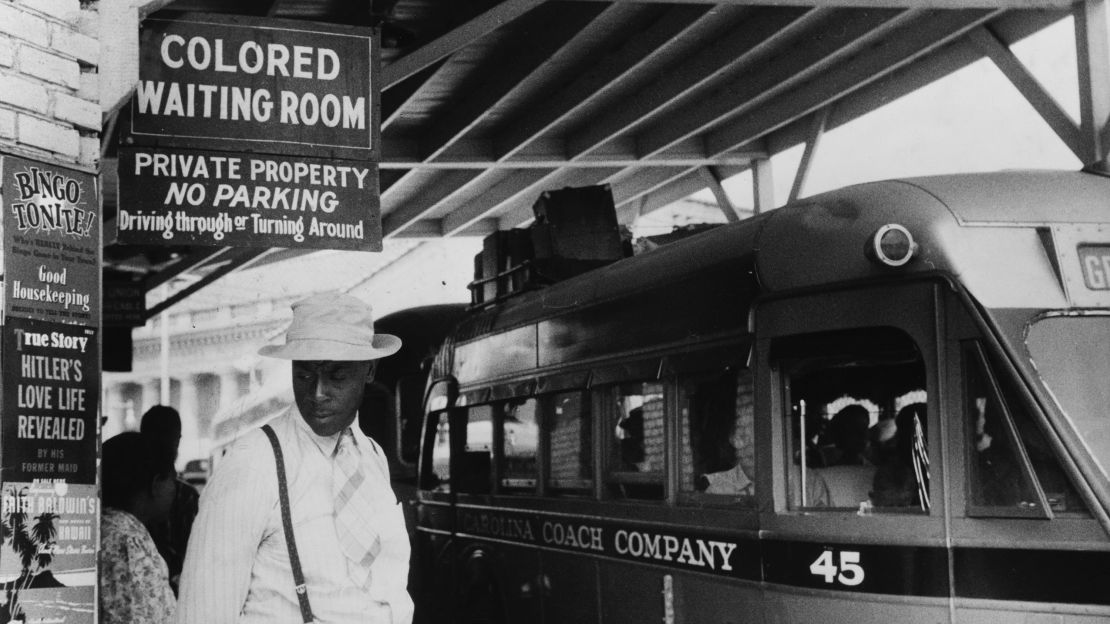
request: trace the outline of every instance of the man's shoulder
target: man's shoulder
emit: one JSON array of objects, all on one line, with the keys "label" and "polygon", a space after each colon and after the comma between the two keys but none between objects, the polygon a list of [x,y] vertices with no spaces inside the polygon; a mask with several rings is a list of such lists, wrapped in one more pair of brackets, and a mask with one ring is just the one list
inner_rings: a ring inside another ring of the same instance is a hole
[{"label": "man's shoulder", "polygon": [[272,448],[264,433],[258,428],[254,428],[238,438],[222,458],[216,461],[211,480],[204,490],[207,492],[217,485],[232,487],[236,484],[246,483],[246,477],[255,475],[257,471],[262,470],[268,465],[272,466],[274,462]]}]

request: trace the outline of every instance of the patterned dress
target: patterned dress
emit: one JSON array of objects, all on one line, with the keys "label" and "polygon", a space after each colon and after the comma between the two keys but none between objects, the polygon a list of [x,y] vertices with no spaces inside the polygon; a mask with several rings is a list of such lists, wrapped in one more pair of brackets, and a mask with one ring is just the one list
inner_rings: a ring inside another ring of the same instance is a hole
[{"label": "patterned dress", "polygon": [[166,624],[173,621],[175,600],[169,583],[167,565],[159,553],[147,529],[134,515],[117,509],[104,508],[101,526],[101,548],[98,556],[100,572],[99,581],[100,624]]}]

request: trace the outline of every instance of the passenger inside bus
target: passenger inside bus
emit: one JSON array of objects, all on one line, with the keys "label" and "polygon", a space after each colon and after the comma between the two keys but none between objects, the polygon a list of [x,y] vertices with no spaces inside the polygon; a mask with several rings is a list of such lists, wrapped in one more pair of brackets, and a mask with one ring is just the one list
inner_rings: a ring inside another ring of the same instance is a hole
[{"label": "passenger inside bus", "polygon": [[877,467],[871,492],[871,503],[878,507],[918,507],[925,511],[929,508],[928,485],[928,462],[925,441],[926,414],[924,403],[916,402],[903,407],[894,419],[881,420],[877,427],[885,423],[890,423],[881,428],[875,440],[874,455]]},{"label": "passenger inside bus", "polygon": [[754,470],[754,430],[753,393],[750,370],[744,369],[738,373],[731,369],[715,375],[690,379],[681,384],[684,418],[683,429],[682,489],[695,495],[708,495],[705,502],[728,504],[753,503],[754,485],[751,476]]},{"label": "passenger inside bus", "polygon": [[657,381],[624,383],[606,390],[612,393],[613,401],[610,415],[611,437],[607,479],[609,496],[616,498],[659,500],[663,499],[664,459],[664,413],[663,384]]},{"label": "passenger inside bus", "polygon": [[830,433],[837,451],[835,461],[819,470],[829,489],[831,506],[836,507],[849,507],[858,508],[860,503],[869,501],[875,468],[867,458],[868,452],[868,431],[870,424],[870,415],[866,407],[859,404],[852,404],[843,408],[834,415],[830,423]]},{"label": "passenger inside bus", "polygon": [[[785,372],[784,389],[790,399],[788,414],[787,482],[790,508],[820,507],[821,484],[814,482],[814,475],[820,476],[829,490],[828,506],[869,513],[872,508],[927,508],[928,464],[923,423],[920,435],[909,421],[901,424],[894,415],[908,404],[926,401],[925,369],[919,350],[906,333],[889,328],[790,336],[776,341],[771,352]],[[879,474],[878,468],[894,460],[900,444],[911,455],[899,459],[905,469],[893,470],[893,464]],[[922,408],[917,419],[925,418]]]},{"label": "passenger inside bus", "polygon": [[645,460],[644,437],[644,422],[642,405],[626,411],[618,421],[616,435],[620,451],[620,469],[628,471],[642,471]]}]

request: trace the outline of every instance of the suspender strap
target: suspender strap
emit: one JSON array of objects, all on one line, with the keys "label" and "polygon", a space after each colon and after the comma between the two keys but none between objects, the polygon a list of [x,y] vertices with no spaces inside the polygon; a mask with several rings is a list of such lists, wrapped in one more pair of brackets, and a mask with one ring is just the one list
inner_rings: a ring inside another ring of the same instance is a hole
[{"label": "suspender strap", "polygon": [[293,531],[287,482],[282,450],[276,434],[268,424],[261,427],[270,442],[275,456],[282,518],[287,547],[295,583],[295,589],[303,621],[306,624],[312,623],[314,619],[310,605]]}]

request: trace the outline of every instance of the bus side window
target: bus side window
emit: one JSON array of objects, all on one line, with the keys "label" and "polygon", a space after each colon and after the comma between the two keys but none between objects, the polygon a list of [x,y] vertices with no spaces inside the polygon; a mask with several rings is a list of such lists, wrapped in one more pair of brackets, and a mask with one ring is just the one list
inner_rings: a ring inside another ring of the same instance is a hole
[{"label": "bus side window", "polygon": [[1087,512],[1086,508],[1017,394],[993,372],[981,347],[970,343],[964,350],[965,356],[966,410],[970,445],[969,456],[970,516],[1020,516],[1043,517],[1042,500],[1055,512]]},{"label": "bus side window", "polygon": [[456,425],[455,434],[463,433],[464,439],[457,441],[455,448],[460,449],[462,455],[455,464],[454,482],[457,491],[462,493],[485,494],[491,492],[491,468],[493,429],[492,415],[493,411],[492,405],[478,405],[467,408],[459,414],[466,420]]},{"label": "bus side window", "polygon": [[664,403],[663,384],[658,382],[624,383],[609,391],[613,402],[607,414],[611,441],[608,462],[609,495],[614,498],[663,499],[664,451]]},{"label": "bus side window", "polygon": [[502,404],[502,439],[502,457],[501,483],[504,488],[511,490],[534,490],[537,478],[537,446],[538,438],[537,401],[533,398],[510,400]]},{"label": "bus side window", "polygon": [[450,492],[450,428],[448,411],[441,411],[428,415],[430,423],[426,445],[430,450],[430,461],[423,472],[424,476],[421,487],[434,492]]},{"label": "bus side window", "polygon": [[753,390],[752,375],[748,369],[738,371],[729,370],[712,377],[698,377],[680,381],[681,433],[680,485],[685,499],[690,502],[753,505],[755,466]]},{"label": "bus side window", "polygon": [[581,390],[544,396],[541,400],[544,405],[544,421],[549,432],[549,455],[550,469],[547,483],[552,494],[573,493],[587,494],[591,490],[593,477],[592,460],[592,431],[587,394]]},{"label": "bus side window", "polygon": [[907,334],[892,328],[866,329],[779,338],[772,347],[772,357],[783,369],[784,394],[787,401],[785,470],[789,508],[832,508],[860,510],[929,512],[930,504],[930,470],[927,443],[928,421],[925,407],[927,403],[925,364],[916,345]]}]

